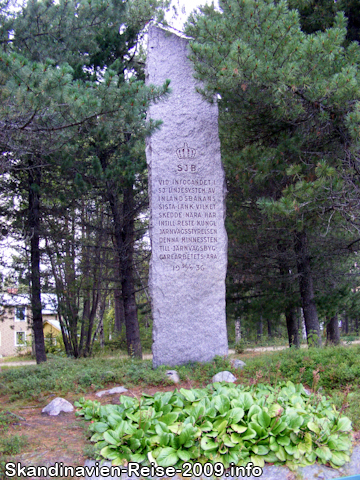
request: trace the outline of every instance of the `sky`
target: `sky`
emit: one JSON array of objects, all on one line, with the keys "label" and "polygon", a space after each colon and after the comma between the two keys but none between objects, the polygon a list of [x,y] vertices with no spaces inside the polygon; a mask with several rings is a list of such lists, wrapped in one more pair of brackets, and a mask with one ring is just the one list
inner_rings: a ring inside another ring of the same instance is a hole
[{"label": "sky", "polygon": [[[213,0],[172,0],[172,5],[174,5],[178,13],[178,17],[173,19],[171,14],[167,15],[167,19],[171,26],[179,30],[182,30],[183,25],[189,15],[196,7],[201,5],[213,3]],[[217,0],[214,0],[214,3],[217,4]]]}]

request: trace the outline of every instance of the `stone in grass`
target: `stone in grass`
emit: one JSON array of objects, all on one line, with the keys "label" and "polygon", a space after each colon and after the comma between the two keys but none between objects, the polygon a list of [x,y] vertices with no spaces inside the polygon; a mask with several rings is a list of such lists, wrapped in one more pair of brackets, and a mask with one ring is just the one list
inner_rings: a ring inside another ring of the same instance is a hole
[{"label": "stone in grass", "polygon": [[231,372],[227,371],[223,371],[218,373],[212,377],[212,383],[221,382],[227,382],[232,383],[236,381],[237,379]]},{"label": "stone in grass", "polygon": [[179,383],[180,381],[179,375],[178,374],[176,370],[167,370],[166,373],[167,377],[175,383]]},{"label": "stone in grass", "polygon": [[118,387],[114,387],[111,389],[100,391],[95,394],[97,397],[101,397],[104,395],[111,395],[124,393],[128,391],[129,390],[122,386],[116,386]]},{"label": "stone in grass", "polygon": [[53,400],[45,407],[42,409],[42,413],[45,413],[52,416],[57,416],[61,412],[72,412],[74,409],[73,405],[69,402],[62,398],[58,397]]},{"label": "stone in grass", "polygon": [[246,363],[239,359],[233,359],[231,362],[232,366],[237,369],[243,369],[246,365]]}]

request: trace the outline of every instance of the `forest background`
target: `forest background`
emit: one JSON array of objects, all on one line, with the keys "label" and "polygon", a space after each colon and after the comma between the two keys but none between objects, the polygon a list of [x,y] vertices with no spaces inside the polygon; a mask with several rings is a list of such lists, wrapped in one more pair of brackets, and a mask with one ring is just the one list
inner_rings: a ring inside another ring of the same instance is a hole
[{"label": "forest background", "polygon": [[[0,216],[3,245],[9,240],[18,250],[2,279],[2,291],[15,287],[31,294],[35,351],[38,364],[47,358],[42,326],[40,292],[56,293],[65,354],[78,358],[108,344],[119,348],[125,345],[130,356],[142,357],[142,347],[151,348],[151,316],[147,282],[150,248],[147,240],[148,206],[145,138],[161,125],[145,122],[148,105],[171,95],[171,84],[158,87],[144,85],[144,37],[149,21],[164,22],[165,2],[154,0],[86,0],[30,1],[21,6],[8,1],[0,3],[0,176]],[[329,342],[339,343],[341,333],[358,333],[360,300],[358,259],[359,233],[359,61],[360,1],[295,0],[274,2],[266,0],[220,1],[220,10],[207,5],[190,17],[187,27],[196,76],[204,82],[203,96],[209,101],[219,100],[222,155],[228,186],[226,226],[230,242],[227,283],[227,314],[230,340],[240,342],[241,335],[247,339],[287,336],[289,345],[299,347],[304,324],[308,344],[321,346],[325,331]]]}]

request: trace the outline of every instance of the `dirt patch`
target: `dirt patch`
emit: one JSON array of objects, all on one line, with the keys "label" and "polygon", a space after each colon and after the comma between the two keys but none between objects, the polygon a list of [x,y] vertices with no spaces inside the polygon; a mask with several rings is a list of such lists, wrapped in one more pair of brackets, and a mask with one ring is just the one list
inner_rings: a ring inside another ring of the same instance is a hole
[{"label": "dirt patch", "polygon": [[[70,413],[62,413],[58,416],[50,416],[41,413],[43,407],[55,397],[51,396],[37,405],[26,405],[10,411],[18,417],[12,416],[13,421],[7,433],[8,436],[23,435],[27,436],[27,445],[22,449],[21,453],[10,460],[14,462],[19,462],[24,466],[50,466],[60,461],[67,466],[83,466],[87,457],[87,452],[91,452],[91,444],[89,440],[88,429],[89,424],[81,417],[76,416],[75,411]],[[186,382],[177,385],[138,387],[130,389],[125,395],[140,398],[143,392],[153,395],[157,392],[171,391],[177,388],[187,388],[196,387]],[[95,392],[83,395],[86,399],[96,400],[103,404],[120,404],[120,395],[96,397]],[[73,404],[81,395],[69,394],[64,397]],[[7,399],[3,396],[0,400],[0,409],[6,412]]]}]

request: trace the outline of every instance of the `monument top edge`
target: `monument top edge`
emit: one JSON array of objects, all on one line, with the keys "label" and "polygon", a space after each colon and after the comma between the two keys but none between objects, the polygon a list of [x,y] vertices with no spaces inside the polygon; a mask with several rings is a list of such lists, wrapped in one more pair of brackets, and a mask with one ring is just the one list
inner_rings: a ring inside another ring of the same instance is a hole
[{"label": "monument top edge", "polygon": [[154,21],[149,23],[149,28],[156,28],[167,32],[187,40],[192,40],[193,38],[186,35],[181,31],[173,27],[159,23],[158,23]]}]

